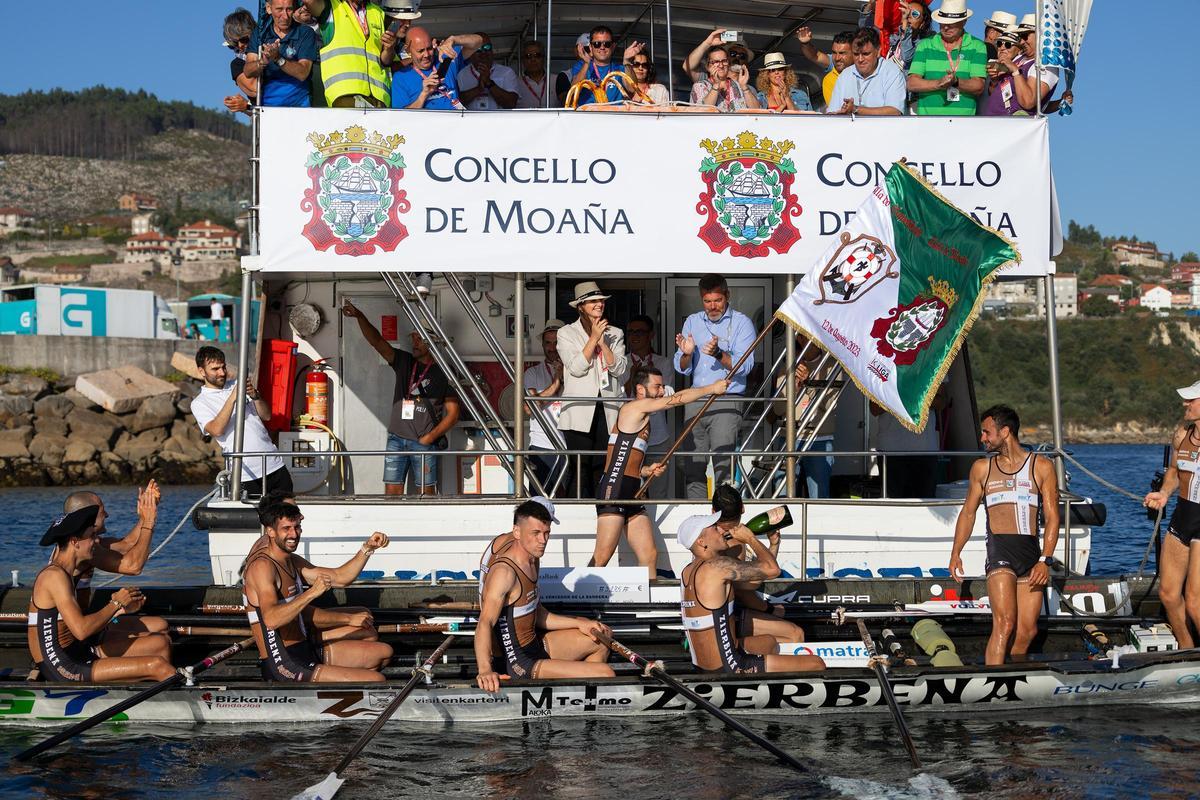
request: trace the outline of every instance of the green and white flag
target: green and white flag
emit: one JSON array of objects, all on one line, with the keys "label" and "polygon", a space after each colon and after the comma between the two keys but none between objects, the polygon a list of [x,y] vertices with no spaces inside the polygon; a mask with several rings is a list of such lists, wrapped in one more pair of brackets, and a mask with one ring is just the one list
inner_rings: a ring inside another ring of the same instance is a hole
[{"label": "green and white flag", "polygon": [[993,280],[996,271],[1021,259],[1013,243],[952,205],[906,165],[898,162],[888,172],[884,186],[876,186],[821,261],[811,269],[775,314],[832,354],[863,392],[915,433],[924,430],[931,401],[978,313],[985,286]]}]

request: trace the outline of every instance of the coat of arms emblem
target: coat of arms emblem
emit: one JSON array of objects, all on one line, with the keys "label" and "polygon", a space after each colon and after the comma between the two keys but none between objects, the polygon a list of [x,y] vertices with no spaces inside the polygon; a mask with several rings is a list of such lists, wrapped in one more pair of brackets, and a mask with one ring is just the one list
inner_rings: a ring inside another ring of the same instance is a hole
[{"label": "coat of arms emblem", "polygon": [[791,190],[796,171],[793,161],[785,156],[796,146],[789,140],[778,142],[743,131],[734,138],[727,137],[720,142],[705,138],[699,145],[709,153],[699,167],[705,186],[695,210],[708,218],[697,235],[715,252],[722,252],[728,248],[733,256],[749,258],[769,255],[771,250],[783,255],[801,236],[790,218],[801,215],[802,209]]},{"label": "coat of arms emblem", "polygon": [[404,190],[398,188],[399,181],[403,178],[405,163],[397,147],[405,142],[404,137],[396,134],[388,136],[373,131],[369,136],[363,127],[356,125],[328,134],[310,133],[307,139],[315,148],[305,165],[313,185],[305,190],[300,209],[313,215],[301,232],[319,251],[333,248],[338,255],[371,255],[379,248],[390,253],[409,233],[397,216],[411,209]]},{"label": "coat of arms emblem", "polygon": [[872,327],[871,334],[877,341],[877,349],[881,356],[893,359],[897,365],[911,365],[920,352],[928,346],[933,337],[946,323],[950,310],[958,300],[958,294],[947,281],[937,280],[929,276],[930,289],[921,293],[908,304],[900,304],[891,310],[887,316],[877,319]]},{"label": "coat of arms emblem", "polygon": [[886,278],[896,278],[900,274],[893,269],[897,259],[893,250],[876,237],[864,233],[855,237],[843,232],[840,245],[821,272],[820,281],[821,298],[814,303],[852,303]]}]

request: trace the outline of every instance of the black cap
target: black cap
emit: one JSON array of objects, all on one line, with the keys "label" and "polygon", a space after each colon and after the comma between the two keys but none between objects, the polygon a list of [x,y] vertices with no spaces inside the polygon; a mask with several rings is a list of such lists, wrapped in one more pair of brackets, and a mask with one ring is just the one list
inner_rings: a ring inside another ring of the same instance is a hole
[{"label": "black cap", "polygon": [[45,547],[58,544],[66,539],[78,536],[90,527],[94,525],[100,508],[98,505],[91,505],[61,516],[54,521],[41,539],[40,546]]}]

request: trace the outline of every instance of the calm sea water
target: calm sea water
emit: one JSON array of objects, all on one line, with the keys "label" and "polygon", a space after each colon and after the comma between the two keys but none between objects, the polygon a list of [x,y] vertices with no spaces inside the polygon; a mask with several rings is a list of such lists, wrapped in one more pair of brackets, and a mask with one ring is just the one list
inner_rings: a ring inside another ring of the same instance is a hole
[{"label": "calm sea water", "polygon": [[[704,716],[631,722],[602,719],[472,727],[404,729],[383,734],[354,763],[339,797],[354,798],[679,798],[931,798],[954,797],[1038,798],[1200,797],[1200,708],[1175,706],[1169,710],[1113,708],[1015,715],[952,714],[909,717],[914,739],[927,766],[914,775],[887,717],[790,721],[750,720],[749,725],[811,765],[810,775],[796,776]],[[176,726],[103,727],[36,765],[5,765],[0,774],[0,797],[107,798],[285,798],[325,776],[364,728],[349,724],[260,729]],[[1094,532],[1093,572],[1135,571],[1153,528],[1140,506],[1073,470],[1072,489],[1108,504],[1108,525]],[[40,567],[41,552],[31,546],[61,505],[61,489],[0,490],[6,530],[0,542],[0,568],[19,568],[27,579]],[[1142,494],[1161,459],[1161,447],[1096,445],[1070,448],[1081,462],[1112,483]],[[140,583],[194,583],[208,580],[205,539],[188,524],[152,563]],[[164,536],[208,487],[165,488],[159,529]],[[111,531],[123,531],[133,524],[134,489],[105,488]],[[0,757],[5,757],[45,735],[0,727]]]}]

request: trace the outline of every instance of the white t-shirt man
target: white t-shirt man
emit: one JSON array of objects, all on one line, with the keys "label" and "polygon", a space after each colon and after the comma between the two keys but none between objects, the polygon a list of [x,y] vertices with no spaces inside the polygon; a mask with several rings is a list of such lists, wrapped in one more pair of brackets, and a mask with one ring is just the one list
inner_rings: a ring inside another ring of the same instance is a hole
[{"label": "white t-shirt man", "polygon": [[[536,80],[527,75],[517,76],[517,87],[516,91],[518,96],[516,107],[526,109],[547,108],[547,104],[545,95],[547,76],[544,74],[541,80]],[[551,87],[551,107],[557,105],[552,86]]]},{"label": "white t-shirt man", "polygon": [[[524,380],[526,391],[542,392],[553,383],[554,374],[545,361],[532,367],[525,372]],[[531,415],[529,419],[530,428],[529,433],[529,447],[550,450],[557,449],[536,419]],[[562,410],[562,401],[557,399],[550,402],[541,402],[540,407],[545,413],[549,422],[556,427]]]},{"label": "white t-shirt man", "polygon": [[219,301],[215,299],[213,299],[210,304],[210,320],[215,324],[223,320],[223,307]]},{"label": "white t-shirt man", "polygon": [[[491,68],[491,81],[502,89],[519,94],[519,80],[512,69],[502,64],[493,64]],[[457,79],[460,93],[478,86],[479,82],[478,71],[472,63],[465,69],[459,71]],[[465,107],[469,110],[497,110],[501,108],[489,92],[483,91]]]},{"label": "white t-shirt man", "polygon": [[[191,411],[202,431],[220,412],[228,398],[236,389],[236,380],[229,379],[223,389],[216,389],[206,386],[202,387],[199,394],[191,403]],[[278,452],[257,412],[254,403],[247,398],[243,452],[274,453]],[[241,481],[250,481],[263,477],[263,458],[245,458],[242,462]],[[233,452],[236,426],[235,421],[231,419],[224,432],[216,439],[223,453]],[[276,454],[266,458],[266,475],[270,474],[284,466],[283,459]]]}]

